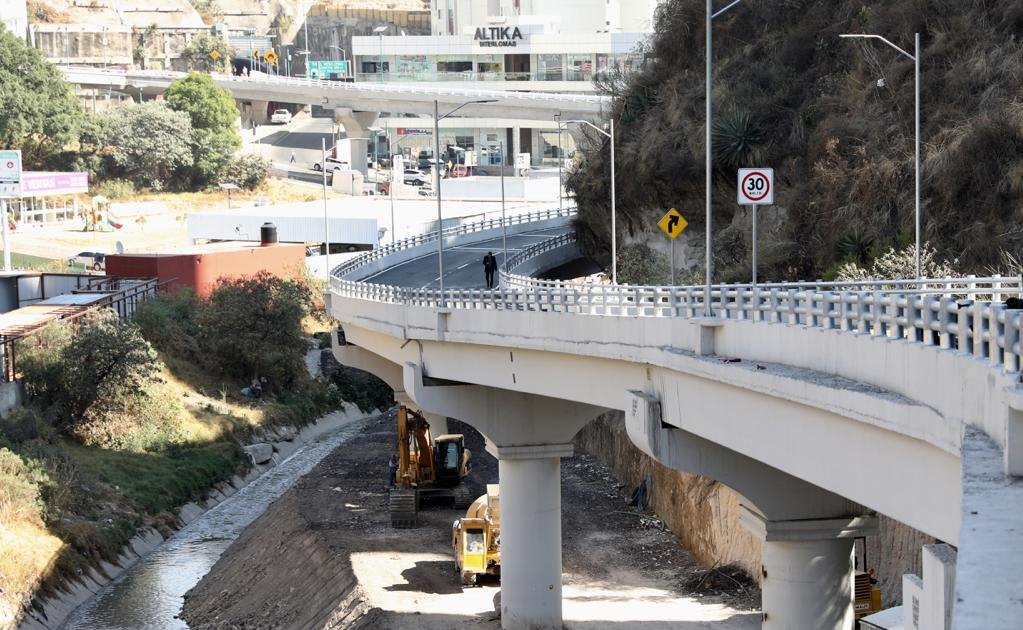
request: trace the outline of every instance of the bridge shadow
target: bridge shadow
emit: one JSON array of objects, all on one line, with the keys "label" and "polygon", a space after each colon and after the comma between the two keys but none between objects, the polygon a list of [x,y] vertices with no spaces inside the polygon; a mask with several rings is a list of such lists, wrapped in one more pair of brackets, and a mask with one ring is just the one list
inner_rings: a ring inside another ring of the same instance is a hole
[{"label": "bridge shadow", "polygon": [[293,149],[310,149],[321,150],[322,142],[324,139],[329,149],[332,143],[332,135],[328,133],[302,132],[289,132],[286,130],[280,130],[263,137],[259,140],[261,144],[269,144],[277,147]]}]

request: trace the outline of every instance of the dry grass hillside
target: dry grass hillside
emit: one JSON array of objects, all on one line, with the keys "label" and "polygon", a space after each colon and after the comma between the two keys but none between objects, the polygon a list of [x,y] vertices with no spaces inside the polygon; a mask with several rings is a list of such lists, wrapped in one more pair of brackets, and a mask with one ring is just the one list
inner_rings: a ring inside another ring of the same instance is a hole
[{"label": "dry grass hillside", "polygon": [[[877,33],[912,51],[914,32],[921,32],[923,51],[923,234],[944,258],[958,259],[963,272],[982,272],[999,263],[1003,250],[1018,257],[1023,248],[1020,201],[1023,197],[1023,107],[1021,100],[1023,1],[957,0],[874,1],[870,0],[747,0],[714,21],[715,254],[719,280],[748,279],[750,264],[750,220],[735,204],[735,168],[742,166],[773,166],[776,171],[776,207],[763,211],[762,278],[822,277],[843,261],[866,263],[889,249],[913,242],[913,62],[878,41],[839,39],[841,33]],[[652,58],[643,71],[607,81],[603,88],[613,94],[617,127],[618,215],[625,242],[647,242],[663,248],[663,236],[656,240],[649,228],[670,206],[681,208],[692,225],[689,260],[702,258],[704,174],[704,3],[699,0],[666,0],[659,9],[655,33],[648,45]],[[568,184],[578,198],[581,214],[578,231],[587,249],[599,260],[609,261],[608,146],[596,140]]]}]

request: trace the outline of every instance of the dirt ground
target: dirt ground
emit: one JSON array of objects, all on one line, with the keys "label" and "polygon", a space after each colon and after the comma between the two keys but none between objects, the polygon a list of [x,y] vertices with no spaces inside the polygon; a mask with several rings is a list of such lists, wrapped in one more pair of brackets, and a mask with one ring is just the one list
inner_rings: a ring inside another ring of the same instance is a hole
[{"label": "dirt ground", "polygon": [[[450,527],[460,513],[448,506],[432,506],[420,513],[420,527],[410,530],[390,529],[386,505],[387,460],[395,439],[392,413],[368,421],[362,433],[327,457],[246,530],[187,597],[182,615],[192,629],[333,628],[400,630],[496,629],[501,626],[493,604],[500,587],[496,582],[464,589],[455,575],[450,543]],[[758,591],[726,571],[702,571],[661,522],[626,506],[625,494],[608,471],[589,456],[579,455],[563,461],[563,542],[565,627],[572,630],[748,629],[759,628]],[[497,462],[483,450],[483,439],[472,429],[453,422],[451,431],[464,430],[473,456],[473,481],[482,490],[483,484],[497,482]]]}]

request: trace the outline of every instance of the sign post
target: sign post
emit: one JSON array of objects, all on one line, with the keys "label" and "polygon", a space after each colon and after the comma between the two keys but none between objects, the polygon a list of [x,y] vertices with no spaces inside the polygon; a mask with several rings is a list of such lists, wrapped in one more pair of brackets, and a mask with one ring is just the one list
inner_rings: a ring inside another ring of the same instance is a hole
[{"label": "sign post", "polygon": [[2,228],[3,258],[4,271],[11,271],[11,253],[9,239],[9,222],[7,198],[20,198],[22,193],[22,163],[20,150],[5,150],[0,152],[0,218],[3,222]]},{"label": "sign post", "polygon": [[685,230],[688,225],[687,221],[677,209],[671,208],[658,223],[658,227],[669,237],[671,246],[670,251],[671,285],[675,286],[675,239]]},{"label": "sign post", "polygon": [[758,253],[758,229],[757,206],[762,205],[773,205],[774,199],[773,168],[750,168],[738,170],[738,187],[737,194],[739,206],[746,205],[751,206],[752,216],[752,285],[757,285]]}]

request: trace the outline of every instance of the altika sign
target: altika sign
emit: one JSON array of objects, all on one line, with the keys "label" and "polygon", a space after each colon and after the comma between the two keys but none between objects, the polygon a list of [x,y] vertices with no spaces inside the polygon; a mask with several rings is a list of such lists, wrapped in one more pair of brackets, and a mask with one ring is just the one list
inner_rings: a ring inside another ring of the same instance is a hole
[{"label": "altika sign", "polygon": [[519,41],[524,39],[519,27],[477,27],[475,31],[474,39],[480,47],[516,47]]}]

